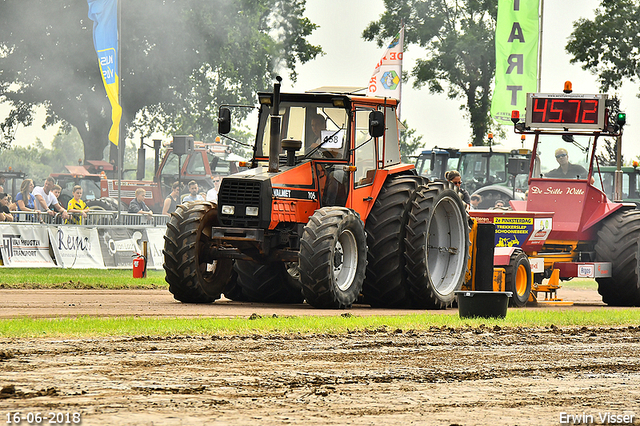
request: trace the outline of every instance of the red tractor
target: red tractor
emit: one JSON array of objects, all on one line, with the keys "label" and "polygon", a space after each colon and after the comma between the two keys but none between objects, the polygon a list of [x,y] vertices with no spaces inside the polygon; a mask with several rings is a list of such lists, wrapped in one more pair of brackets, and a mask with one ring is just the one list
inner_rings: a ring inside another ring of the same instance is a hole
[{"label": "red tractor", "polygon": [[[325,308],[348,308],[363,294],[365,302],[375,306],[396,307],[410,306],[443,308],[452,303],[465,278],[469,256],[469,221],[463,204],[452,186],[446,182],[429,183],[415,173],[414,166],[400,163],[397,100],[359,96],[348,93],[325,93],[281,94],[279,81],[272,92],[259,93],[260,112],[253,157],[249,170],[223,177],[217,204],[197,203],[178,207],[167,226],[164,251],[166,279],[175,298],[183,302],[201,303],[215,301],[222,293],[234,299],[261,302],[297,303],[305,300],[313,306]],[[219,134],[230,132],[231,110],[220,108]]]},{"label": "red tractor", "polygon": [[[543,93],[528,94],[525,121],[514,115],[515,133],[534,135],[534,143],[530,165],[528,198],[523,201],[510,201],[514,211],[474,211],[470,213],[481,222],[493,222],[496,227],[496,257],[503,256],[503,261],[496,260],[496,266],[508,264],[509,254],[525,252],[533,265],[534,279],[533,288],[527,274],[520,274],[523,279],[518,280],[516,274],[507,280],[507,290],[515,291],[514,304],[523,305],[530,299],[534,299],[539,291],[554,294],[559,280],[566,280],[576,277],[595,278],[605,304],[620,306],[640,306],[640,213],[634,203],[621,203],[609,201],[603,191],[594,186],[594,160],[599,139],[606,136],[621,137],[626,118],[623,113],[612,114],[605,94],[588,95],[571,93],[569,83],[564,93],[547,94]],[[551,278],[548,285],[541,285],[544,278]]]}]

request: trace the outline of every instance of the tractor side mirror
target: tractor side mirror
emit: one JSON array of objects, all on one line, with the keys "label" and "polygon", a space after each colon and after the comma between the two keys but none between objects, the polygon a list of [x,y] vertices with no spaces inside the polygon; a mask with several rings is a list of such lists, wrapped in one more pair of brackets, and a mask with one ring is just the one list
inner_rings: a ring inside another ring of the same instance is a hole
[{"label": "tractor side mirror", "polygon": [[230,109],[222,106],[219,110],[218,125],[218,134],[228,134],[231,129],[231,113]]},{"label": "tractor side mirror", "polygon": [[382,137],[384,134],[385,128],[384,115],[383,111],[372,111],[369,116],[369,133],[373,138]]}]

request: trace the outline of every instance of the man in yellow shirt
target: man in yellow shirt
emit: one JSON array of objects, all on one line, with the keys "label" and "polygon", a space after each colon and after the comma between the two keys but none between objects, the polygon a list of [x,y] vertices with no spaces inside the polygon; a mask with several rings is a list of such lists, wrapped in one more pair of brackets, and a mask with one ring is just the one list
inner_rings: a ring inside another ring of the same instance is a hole
[{"label": "man in yellow shirt", "polygon": [[71,215],[70,220],[69,218],[65,223],[81,225],[83,218],[86,219],[88,209],[84,201],[81,199],[83,191],[81,186],[77,185],[73,187],[73,194],[74,198],[69,201],[67,210]]}]

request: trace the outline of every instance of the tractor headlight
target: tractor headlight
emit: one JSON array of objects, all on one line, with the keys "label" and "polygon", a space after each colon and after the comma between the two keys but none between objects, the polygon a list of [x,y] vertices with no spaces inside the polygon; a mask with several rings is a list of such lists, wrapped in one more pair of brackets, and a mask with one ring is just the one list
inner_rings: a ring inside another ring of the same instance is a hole
[{"label": "tractor headlight", "polygon": [[235,211],[235,206],[225,205],[223,205],[221,210],[222,214],[229,215],[234,215]]},{"label": "tractor headlight", "polygon": [[253,207],[250,206],[246,207],[246,216],[258,216],[259,210],[259,208],[257,207]]}]

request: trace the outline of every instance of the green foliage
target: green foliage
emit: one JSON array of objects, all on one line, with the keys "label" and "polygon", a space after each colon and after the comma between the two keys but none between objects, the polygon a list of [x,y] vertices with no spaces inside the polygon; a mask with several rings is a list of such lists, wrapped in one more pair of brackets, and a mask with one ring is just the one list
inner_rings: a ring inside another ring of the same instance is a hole
[{"label": "green foliage", "polygon": [[424,144],[422,140],[422,135],[418,136],[415,134],[417,130],[408,128],[406,119],[402,123],[407,130],[401,132],[400,137],[400,153],[402,162],[407,163],[414,163],[415,161],[408,157],[416,153],[415,152],[420,148],[424,148]]},{"label": "green foliage", "polygon": [[367,40],[376,40],[380,46],[397,33],[402,19],[406,24],[405,39],[406,45],[416,44],[427,49],[427,56],[418,60],[411,74],[414,79],[414,87],[427,86],[431,93],[446,93],[450,99],[463,98],[464,102],[460,107],[467,112],[471,125],[474,145],[483,145],[485,137],[492,123],[490,116],[491,87],[495,71],[495,50],[494,37],[497,12],[497,2],[488,0],[440,0],[436,1],[418,0],[385,0],[385,12],[378,21],[372,22],[363,33],[363,38]]},{"label": "green foliage", "polygon": [[65,165],[74,165],[78,164],[78,160],[83,158],[83,144],[77,131],[73,131],[68,134],[59,131],[53,139],[51,149],[45,148],[42,142],[38,138],[34,144],[27,147],[14,146],[9,148],[0,149],[0,169],[4,170],[10,167],[16,171],[21,171],[27,174],[27,177],[33,179],[35,185],[42,185],[44,179],[52,173],[66,172]]},{"label": "green foliage", "polygon": [[[267,88],[276,73],[286,69],[295,80],[295,65],[312,59],[322,52],[320,47],[309,44],[306,39],[317,26],[302,16],[306,0],[138,0],[121,3],[121,90],[124,122],[128,131],[139,130],[145,138],[154,132],[193,134],[199,141],[213,133],[218,104],[254,103],[255,92]],[[9,140],[17,124],[31,125],[35,106],[45,106],[49,126],[59,122],[77,127],[85,147],[85,159],[101,159],[110,126],[110,106],[103,87],[92,37],[93,22],[87,18],[87,2],[68,0],[25,0],[18,2],[0,1],[0,100],[11,106],[11,111],[0,127]]]},{"label": "green foliage", "polygon": [[640,35],[638,28],[640,21],[640,4],[634,0],[602,0],[599,8],[595,10],[594,20],[580,19],[574,23],[574,29],[565,50],[572,55],[571,63],[582,63],[582,68],[598,75],[601,90],[606,93],[610,89],[619,89],[625,79],[635,81],[640,71]]}]

